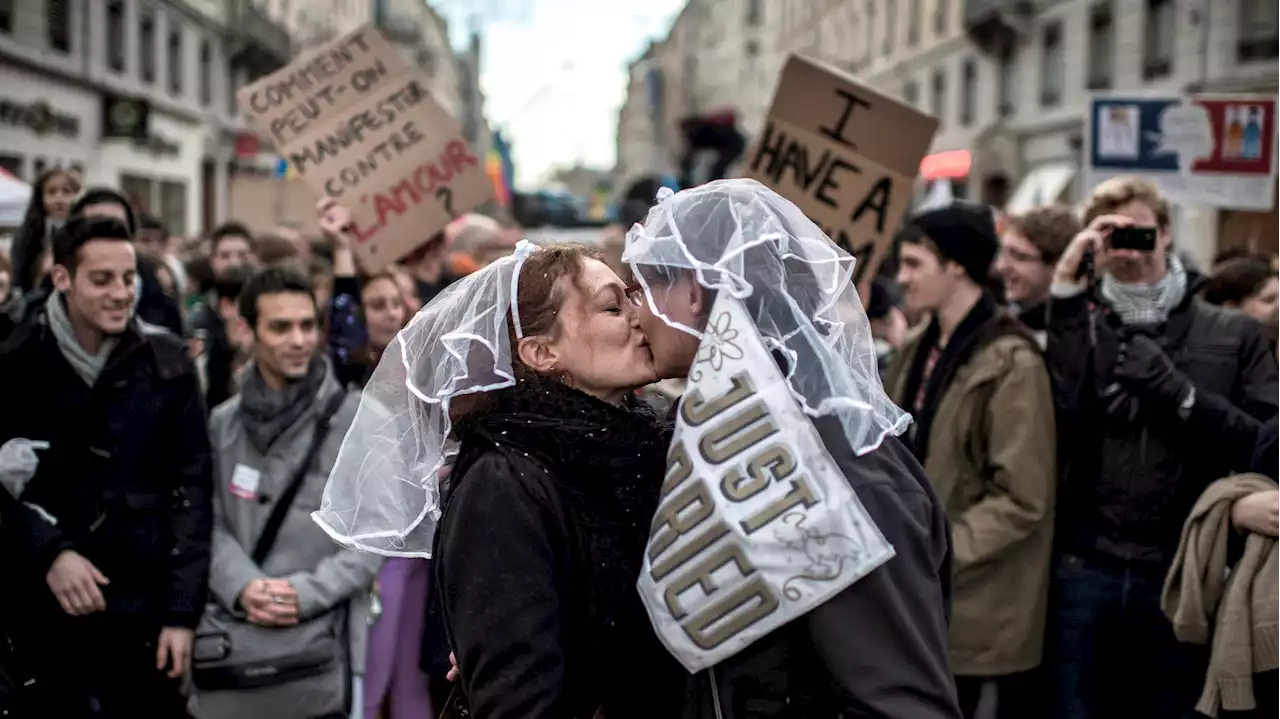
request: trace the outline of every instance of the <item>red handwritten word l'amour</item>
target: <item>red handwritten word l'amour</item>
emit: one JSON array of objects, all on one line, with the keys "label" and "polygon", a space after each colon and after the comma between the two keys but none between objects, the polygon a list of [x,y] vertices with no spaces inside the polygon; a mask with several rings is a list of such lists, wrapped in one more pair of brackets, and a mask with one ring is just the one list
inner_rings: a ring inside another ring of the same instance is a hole
[{"label": "red handwritten word l'amour", "polygon": [[[363,228],[357,225],[355,230],[357,242],[366,242],[387,226],[389,218],[402,215],[412,207],[419,205],[425,198],[431,198],[437,189],[445,186],[468,167],[478,167],[479,163],[463,139],[455,139],[447,144],[437,161],[416,167],[411,173],[384,191],[375,193],[373,199],[374,210],[377,214],[377,223],[368,228]],[[364,195],[359,199],[363,203],[369,203],[369,195]]]}]

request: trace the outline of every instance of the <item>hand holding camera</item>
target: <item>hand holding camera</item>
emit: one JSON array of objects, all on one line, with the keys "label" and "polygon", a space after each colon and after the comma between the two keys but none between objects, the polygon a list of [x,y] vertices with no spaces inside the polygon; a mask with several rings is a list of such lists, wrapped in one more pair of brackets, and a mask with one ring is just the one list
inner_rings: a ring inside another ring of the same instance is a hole
[{"label": "hand holding camera", "polygon": [[1093,271],[1093,266],[1097,259],[1116,252],[1125,253],[1150,252],[1156,248],[1157,233],[1155,228],[1136,226],[1132,218],[1122,215],[1100,215],[1092,220],[1088,226],[1073,238],[1055,268],[1053,283],[1060,284],[1082,286]]}]

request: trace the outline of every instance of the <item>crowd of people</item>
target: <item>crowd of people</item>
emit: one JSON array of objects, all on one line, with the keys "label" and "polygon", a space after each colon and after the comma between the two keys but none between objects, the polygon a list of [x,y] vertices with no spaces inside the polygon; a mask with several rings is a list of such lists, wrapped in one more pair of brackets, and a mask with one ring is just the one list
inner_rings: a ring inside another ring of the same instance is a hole
[{"label": "crowd of people", "polygon": [[[17,717],[483,717],[877,717],[910,719],[1276,716],[1277,708],[1277,323],[1280,316],[1275,258],[1225,252],[1202,274],[1178,252],[1167,201],[1147,182],[1120,177],[1091,188],[1078,211],[1054,204],[1014,216],[962,200],[910,214],[869,291],[819,281],[823,257],[852,261],[790,203],[753,181],[718,181],[630,206],[597,246],[528,244],[506,218],[467,214],[393,266],[367,273],[352,253],[347,209],[325,200],[311,224],[257,231],[230,222],[197,239],[174,237],[121,194],[55,169],[40,177],[26,218],[0,268],[0,556],[0,708]],[[658,512],[672,479],[672,423],[721,400],[681,397],[717,294],[730,291],[742,300],[837,467],[897,556],[811,611],[704,672],[688,673],[658,639],[635,583],[664,526],[682,534],[685,517]],[[1111,237],[1136,228],[1155,238],[1150,248],[1113,248]]]}]

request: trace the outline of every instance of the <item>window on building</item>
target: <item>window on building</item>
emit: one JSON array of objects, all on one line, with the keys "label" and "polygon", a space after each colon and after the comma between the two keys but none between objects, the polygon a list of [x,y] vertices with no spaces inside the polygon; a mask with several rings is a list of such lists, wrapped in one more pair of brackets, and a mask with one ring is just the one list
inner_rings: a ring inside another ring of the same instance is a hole
[{"label": "window on building", "polygon": [[156,70],[156,38],[155,17],[145,10],[140,22],[139,43],[139,76],[143,82],[149,84],[155,82]]},{"label": "window on building", "polygon": [[174,181],[162,181],[160,185],[160,196],[161,210],[159,218],[166,229],[172,235],[186,235],[186,208],[187,200],[186,183]]},{"label": "window on building", "polygon": [[946,79],[944,69],[939,68],[934,71],[932,78],[932,89],[930,111],[940,123],[945,124],[946,86]]},{"label": "window on building", "polygon": [[917,82],[912,80],[905,83],[903,90],[903,97],[905,101],[912,106],[916,106],[919,100],[919,90]]},{"label": "window on building", "polygon": [[1274,61],[1278,55],[1278,25],[1280,25],[1280,5],[1274,0],[1240,0],[1240,15],[1238,25],[1237,56],[1239,62],[1251,62],[1265,60]]},{"label": "window on building", "polygon": [[921,0],[909,0],[907,23],[907,46],[914,47],[919,44],[921,25]]},{"label": "window on building", "polygon": [[749,60],[753,60],[759,55],[759,43],[754,39],[748,39],[744,45],[744,54]]},{"label": "window on building", "polygon": [[967,58],[962,67],[962,90],[960,114],[960,121],[962,125],[967,127],[975,121],[977,86],[977,64],[973,58]]},{"label": "window on building", "polygon": [[110,0],[107,4],[106,48],[108,65],[115,73],[123,73],[125,68],[125,12],[123,0]]},{"label": "window on building", "polygon": [[[14,0],[0,0],[0,32],[7,34],[12,33],[13,24]],[[0,161],[2,161],[3,157],[0,157]]]},{"label": "window on building", "polygon": [[1176,22],[1176,9],[1174,0],[1147,0],[1147,10],[1144,39],[1143,79],[1152,80],[1167,77],[1172,72]]},{"label": "window on building", "polygon": [[212,75],[213,71],[212,52],[211,44],[208,39],[202,39],[200,45],[199,68],[199,100],[202,106],[208,107],[213,101]]},{"label": "window on building", "polygon": [[53,49],[65,53],[70,51],[71,35],[70,0],[46,0],[45,4],[48,39],[49,46]]},{"label": "window on building", "polygon": [[[171,29],[168,35],[167,48],[167,60],[169,76],[169,92],[174,95],[181,95],[183,90],[183,77],[184,73],[182,33],[180,26]],[[172,21],[176,24],[176,18]]]},{"label": "window on building", "polygon": [[866,12],[866,27],[865,48],[864,59],[870,61],[873,52],[875,32],[875,0],[870,0],[867,5]]},{"label": "window on building", "polygon": [[1053,107],[1061,104],[1065,69],[1065,63],[1062,33],[1063,29],[1061,21],[1055,21],[1043,28],[1042,37],[1042,51],[1040,79],[1040,102],[1042,107]]},{"label": "window on building", "polygon": [[745,21],[748,26],[758,26],[762,24],[763,16],[763,0],[748,0],[746,10]]},{"label": "window on building", "polygon": [[1015,104],[1014,100],[1016,93],[1017,76],[1016,67],[1016,51],[1012,48],[1005,48],[998,59],[997,115],[1003,118],[1011,117],[1015,111]]},{"label": "window on building", "polygon": [[120,190],[135,208],[141,212],[151,213],[154,206],[151,200],[152,183],[149,178],[125,174],[121,174],[120,179]]},{"label": "window on building", "polygon": [[947,0],[935,0],[934,13],[933,17],[935,34],[940,37],[946,34],[949,22],[950,4]]},{"label": "window on building", "polygon": [[43,157],[35,157],[33,164],[33,171],[34,169],[33,177],[37,179],[43,175],[50,167],[48,160]]},{"label": "window on building", "polygon": [[885,31],[882,52],[883,55],[888,56],[893,52],[896,29],[897,4],[895,0],[886,0],[885,15]]},{"label": "window on building", "polygon": [[23,170],[24,160],[23,156],[19,155],[0,154],[0,169],[5,171],[16,177],[23,178],[24,174]]},{"label": "window on building", "polygon": [[1109,89],[1112,83],[1115,37],[1111,1],[1107,0],[1093,6],[1090,11],[1088,72],[1086,83],[1089,90]]}]

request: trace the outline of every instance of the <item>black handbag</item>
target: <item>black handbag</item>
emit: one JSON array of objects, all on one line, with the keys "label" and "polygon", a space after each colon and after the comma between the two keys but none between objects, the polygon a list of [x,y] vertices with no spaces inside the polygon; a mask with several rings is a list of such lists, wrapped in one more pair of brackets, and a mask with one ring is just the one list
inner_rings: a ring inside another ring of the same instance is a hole
[{"label": "black handbag", "polygon": [[[346,603],[292,627],[262,627],[249,623],[215,602],[209,602],[195,639],[192,673],[201,715],[217,716],[223,713],[213,706],[220,692],[240,693],[297,683],[302,691],[307,680],[329,682],[330,677],[341,669],[344,674],[341,702],[349,708],[351,702],[350,691],[349,621]],[[316,428],[302,462],[272,510],[251,554],[253,561],[260,566],[265,562],[330,430],[331,419],[346,398],[344,391],[331,398],[316,418]],[[275,704],[272,698],[260,696],[266,707]],[[241,646],[237,657],[236,638],[251,646]],[[314,689],[308,692],[314,697],[317,693]]]}]

